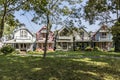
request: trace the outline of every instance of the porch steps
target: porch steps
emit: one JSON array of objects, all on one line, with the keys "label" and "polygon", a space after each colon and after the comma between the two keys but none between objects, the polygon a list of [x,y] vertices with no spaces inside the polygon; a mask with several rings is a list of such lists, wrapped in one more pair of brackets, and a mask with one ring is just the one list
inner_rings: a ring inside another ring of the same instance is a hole
[{"label": "porch steps", "polygon": [[26,54],[26,51],[20,51],[20,54]]}]

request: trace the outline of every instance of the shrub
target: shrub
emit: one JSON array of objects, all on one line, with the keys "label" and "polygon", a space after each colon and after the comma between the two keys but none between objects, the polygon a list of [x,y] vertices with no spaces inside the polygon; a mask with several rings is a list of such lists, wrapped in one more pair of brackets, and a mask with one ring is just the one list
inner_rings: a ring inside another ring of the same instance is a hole
[{"label": "shrub", "polygon": [[48,49],[47,52],[54,52],[54,50],[52,49]]},{"label": "shrub", "polygon": [[85,51],[92,51],[94,49],[89,46],[85,48]]},{"label": "shrub", "polygon": [[20,51],[16,50],[11,53],[13,54],[20,54]]},{"label": "shrub", "polygon": [[95,51],[102,51],[99,47],[95,47],[94,50]]},{"label": "shrub", "polygon": [[114,52],[114,48],[112,48],[108,51],[110,52]]},{"label": "shrub", "polygon": [[43,50],[39,48],[38,49],[37,47],[36,52],[43,52]]},{"label": "shrub", "polygon": [[4,46],[3,46],[0,50],[4,55],[5,53],[5,55],[13,52],[14,51],[16,50],[10,45],[6,45]]},{"label": "shrub", "polygon": [[79,51],[80,49],[80,47],[76,47],[76,50]]},{"label": "shrub", "polygon": [[43,52],[33,51],[28,51],[27,54],[43,54]]}]

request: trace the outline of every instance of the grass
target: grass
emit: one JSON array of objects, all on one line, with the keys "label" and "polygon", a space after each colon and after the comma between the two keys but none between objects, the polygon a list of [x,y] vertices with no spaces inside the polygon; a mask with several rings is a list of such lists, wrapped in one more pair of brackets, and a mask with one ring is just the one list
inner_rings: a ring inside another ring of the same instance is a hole
[{"label": "grass", "polygon": [[[47,57],[46,59],[42,59],[42,57],[38,56],[20,56],[10,55],[4,56],[6,55],[0,55],[0,80],[120,80],[120,59],[108,58],[92,58],[88,57],[84,58],[75,58],[71,57],[67,58],[63,57]],[[81,55],[86,54],[86,56],[90,56],[90,54],[95,54],[95,53],[83,52],[59,52],[59,53],[64,55],[67,54],[71,55],[74,54],[77,56],[77,55]],[[108,53],[113,55],[108,55],[111,56],[115,55],[118,53]],[[48,54],[53,56],[53,53]],[[54,55],[57,55],[59,54],[57,53],[54,54]],[[100,54],[104,54],[106,53],[102,53]],[[106,55],[108,54],[107,52]]]},{"label": "grass", "polygon": [[105,56],[110,57],[108,56],[112,57],[110,56],[115,57],[120,57],[120,53],[112,52],[107,52],[93,51],[65,51],[67,52],[63,51],[58,51],[54,52],[48,53],[48,55],[56,55],[54,56],[58,55],[62,55],[65,56],[63,55],[70,56],[84,56],[88,57],[91,56],[89,57],[94,56],[98,57],[101,56]]}]

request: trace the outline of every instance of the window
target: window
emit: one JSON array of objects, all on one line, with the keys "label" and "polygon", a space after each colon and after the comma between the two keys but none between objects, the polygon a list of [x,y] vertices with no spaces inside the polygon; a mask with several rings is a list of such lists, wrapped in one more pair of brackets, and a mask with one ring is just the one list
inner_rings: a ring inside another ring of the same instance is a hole
[{"label": "window", "polygon": [[106,33],[102,33],[102,38],[106,38],[107,33],[106,35]]},{"label": "window", "polygon": [[27,37],[27,31],[23,30],[20,32],[20,37]]},{"label": "window", "polygon": [[46,38],[46,34],[44,32],[43,34],[43,38]]},{"label": "window", "polygon": [[81,37],[83,41],[84,38],[84,32],[82,30],[80,33],[80,37]]},{"label": "window", "polygon": [[80,32],[80,36],[84,36],[84,32]]}]

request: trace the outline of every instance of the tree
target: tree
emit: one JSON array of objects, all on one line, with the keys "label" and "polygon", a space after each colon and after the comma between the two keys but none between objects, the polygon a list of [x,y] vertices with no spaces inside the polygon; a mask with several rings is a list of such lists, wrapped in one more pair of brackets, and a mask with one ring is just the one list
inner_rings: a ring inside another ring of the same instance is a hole
[{"label": "tree", "polygon": [[[84,13],[85,18],[84,16],[85,20],[88,20],[90,24],[92,24],[96,21],[99,20],[102,22],[100,23],[105,23],[112,22],[118,19],[118,13],[120,9],[120,5],[118,4],[120,4],[120,0],[89,0],[88,2],[87,0],[85,7],[84,5],[84,9],[85,15]],[[115,15],[116,13],[116,19],[115,19],[110,15],[113,14]]]},{"label": "tree", "polygon": [[[79,2],[81,2],[81,0],[75,0],[77,1],[69,0],[70,1],[62,0],[43,0],[39,1],[41,0],[37,0],[35,1],[31,0],[31,2],[29,1],[27,2],[31,5],[29,7],[31,8],[29,9],[35,12],[34,17],[32,20],[33,21],[39,24],[40,24],[41,21],[42,23],[46,24],[47,30],[46,34],[46,38],[44,48],[44,53],[43,58],[47,57],[46,56],[47,47],[47,43],[49,32],[53,24],[57,24],[57,25],[62,23],[62,19],[61,16],[66,16],[72,12],[72,10],[68,9],[70,8],[73,6],[68,6],[70,7],[68,8],[69,7],[65,5],[67,4],[69,5],[73,5]],[[42,2],[43,4],[40,3]],[[67,3],[65,4],[63,3]]]},{"label": "tree", "polygon": [[[118,34],[119,36],[119,31],[115,31],[118,30],[119,30],[119,24],[118,26],[119,21],[116,21],[119,19],[120,15],[119,13],[120,9],[120,0],[90,0],[88,1],[87,2],[87,3],[84,8],[85,15],[84,16],[85,20],[88,20],[90,24],[94,24],[96,20],[97,21],[100,20],[101,22],[99,23],[106,24],[111,23],[111,21],[114,25],[111,30],[112,30],[113,38],[113,40],[115,44],[115,51],[120,51],[120,46],[116,45],[119,44],[120,44]],[[112,17],[112,15],[116,16],[116,18],[114,17]],[[115,21],[115,25],[114,23]]]},{"label": "tree", "polygon": [[24,1],[18,0],[1,0],[0,3],[0,39],[2,37],[5,25],[6,24],[10,26],[16,26],[16,23],[19,21],[14,19],[15,15],[14,17],[14,12],[20,9],[21,5],[22,5],[28,0],[22,0]]},{"label": "tree", "polygon": [[111,31],[112,29],[113,39],[115,46],[115,52],[119,52],[120,50],[120,43],[119,45],[120,41],[120,20],[118,20],[112,28]]}]

